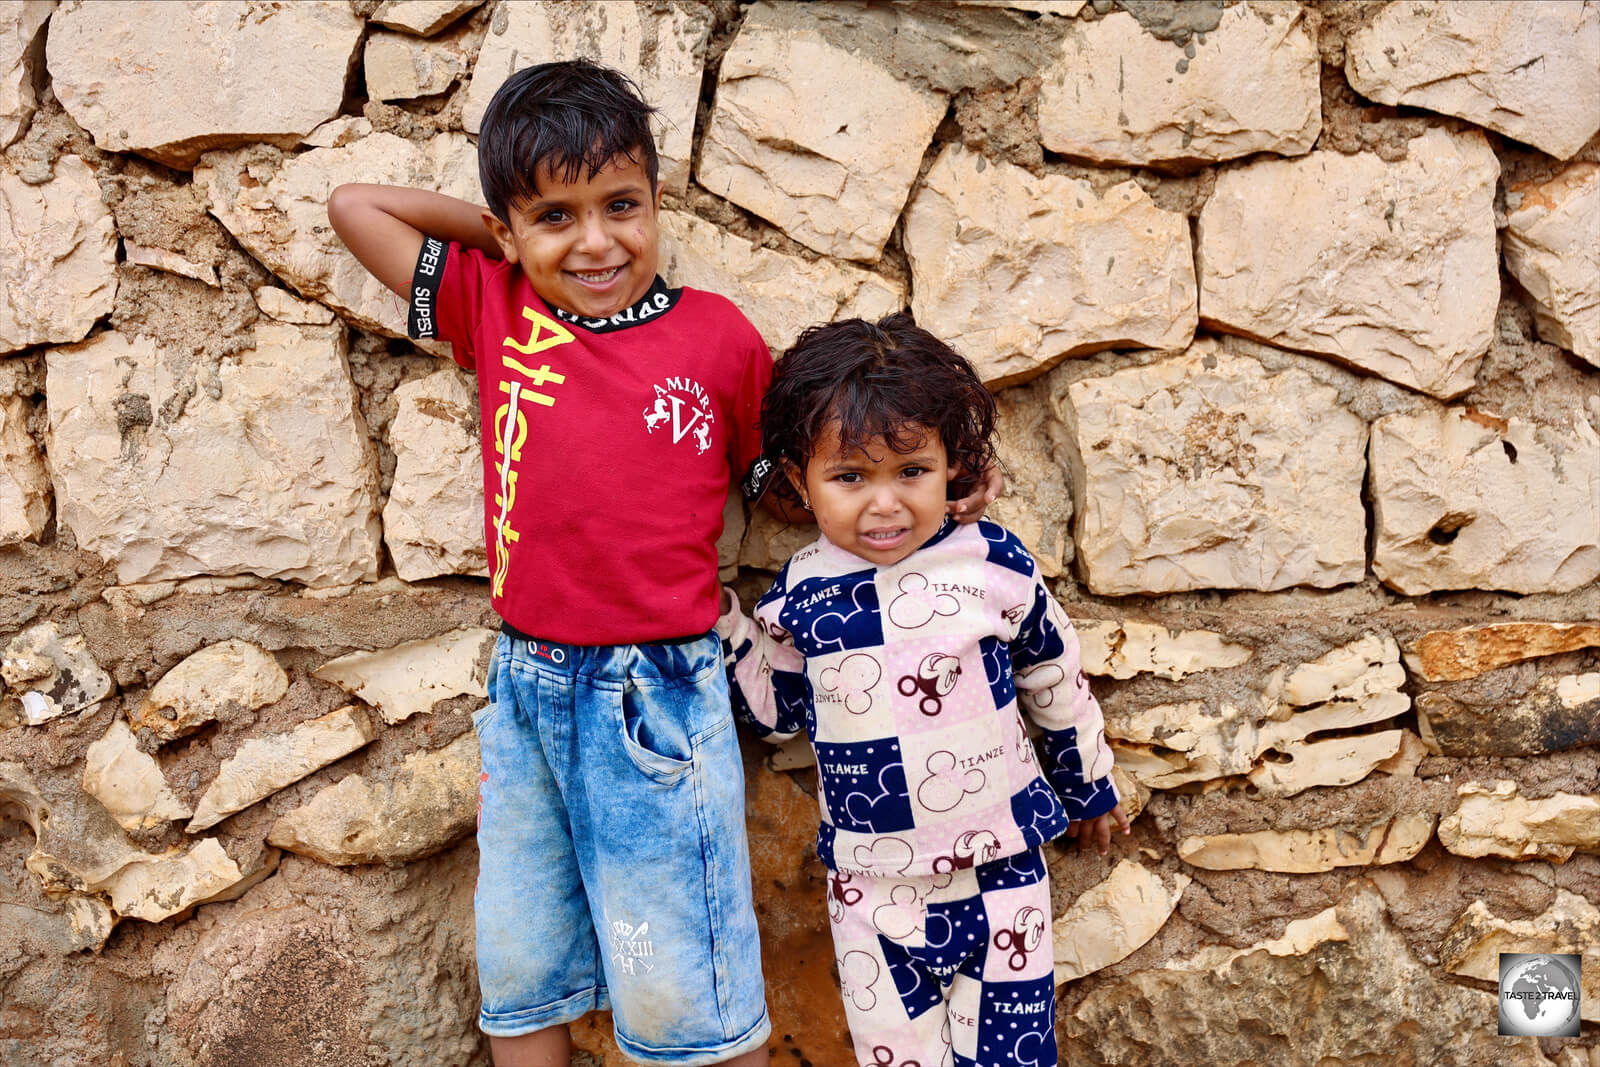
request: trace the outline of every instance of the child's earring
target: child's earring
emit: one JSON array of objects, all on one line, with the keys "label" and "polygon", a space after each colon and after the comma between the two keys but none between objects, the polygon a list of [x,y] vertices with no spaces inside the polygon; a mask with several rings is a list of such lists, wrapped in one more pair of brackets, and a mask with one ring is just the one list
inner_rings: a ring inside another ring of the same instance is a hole
[{"label": "child's earring", "polygon": [[809,512],[813,510],[810,504],[808,499],[802,497],[802,507]]}]

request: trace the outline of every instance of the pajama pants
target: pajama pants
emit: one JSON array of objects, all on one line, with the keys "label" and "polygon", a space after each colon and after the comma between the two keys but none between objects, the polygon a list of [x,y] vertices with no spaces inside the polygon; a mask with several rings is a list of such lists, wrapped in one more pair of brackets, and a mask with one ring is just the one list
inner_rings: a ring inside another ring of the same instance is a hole
[{"label": "pajama pants", "polygon": [[1050,887],[1043,853],[1036,849],[972,868],[917,878],[877,878],[833,872],[828,893],[831,924],[846,1016],[860,1067],[1054,1067],[1058,1060],[1053,1028],[1055,1006],[1050,927]]}]

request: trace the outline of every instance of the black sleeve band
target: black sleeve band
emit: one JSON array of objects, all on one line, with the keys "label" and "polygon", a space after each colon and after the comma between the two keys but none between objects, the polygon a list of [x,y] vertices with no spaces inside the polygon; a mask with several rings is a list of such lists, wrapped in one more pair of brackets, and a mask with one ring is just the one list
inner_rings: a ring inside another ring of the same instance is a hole
[{"label": "black sleeve band", "polygon": [[414,270],[412,286],[408,303],[407,326],[408,337],[415,339],[434,339],[439,335],[436,314],[437,298],[448,254],[448,244],[425,234]]},{"label": "black sleeve band", "polygon": [[742,494],[748,503],[755,504],[765,492],[773,476],[777,470],[777,465],[764,455],[752,462],[740,486]]}]

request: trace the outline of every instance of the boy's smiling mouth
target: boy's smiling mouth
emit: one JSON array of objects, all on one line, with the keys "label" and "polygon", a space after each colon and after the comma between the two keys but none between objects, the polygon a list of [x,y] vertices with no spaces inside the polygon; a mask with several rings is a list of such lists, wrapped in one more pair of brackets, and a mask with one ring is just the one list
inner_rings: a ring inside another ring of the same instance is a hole
[{"label": "boy's smiling mouth", "polygon": [[574,270],[567,272],[585,284],[602,285],[614,279],[625,269],[623,265],[597,270]]}]

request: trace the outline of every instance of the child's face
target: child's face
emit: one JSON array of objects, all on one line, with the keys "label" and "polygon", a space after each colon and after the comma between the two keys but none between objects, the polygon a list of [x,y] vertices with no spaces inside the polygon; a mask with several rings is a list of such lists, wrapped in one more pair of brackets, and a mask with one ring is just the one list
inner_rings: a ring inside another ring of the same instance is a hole
[{"label": "child's face", "polygon": [[946,488],[953,475],[939,434],[923,427],[915,449],[896,453],[882,436],[871,439],[862,450],[841,451],[837,423],[830,422],[819,437],[803,474],[790,467],[791,481],[814,513],[819,529],[834,544],[863,559],[883,567],[903,560],[938,532],[946,514]]},{"label": "child's face", "polygon": [[539,196],[510,205],[510,227],[486,212],[485,217],[507,261],[519,264],[536,292],[553,306],[587,317],[604,318],[623,310],[644,296],[656,275],[658,256],[658,216],[662,189],[653,191],[642,164],[619,155],[591,178],[583,170],[570,182],[544,168],[538,176]]}]

